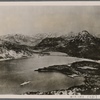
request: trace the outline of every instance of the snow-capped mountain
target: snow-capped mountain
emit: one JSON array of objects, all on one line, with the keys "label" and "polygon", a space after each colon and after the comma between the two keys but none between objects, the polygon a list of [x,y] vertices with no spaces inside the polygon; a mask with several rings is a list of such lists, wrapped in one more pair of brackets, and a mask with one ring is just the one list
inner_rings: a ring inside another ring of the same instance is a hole
[{"label": "snow-capped mountain", "polygon": [[57,51],[61,52],[66,53],[71,56],[87,58],[96,59],[100,59],[100,38],[98,38],[90,34],[88,31],[84,30],[84,31],[78,33],[74,35],[64,36],[65,35],[57,37],[55,36],[44,34],[39,34],[35,36],[26,36],[18,34],[13,35],[9,35],[1,36],[0,39],[0,57],[16,57],[13,55],[31,56],[34,52],[34,50],[39,50],[43,52],[44,51]]},{"label": "snow-capped mountain", "polygon": [[41,42],[44,38],[51,36],[51,35],[44,34],[42,35],[43,34],[38,34],[34,36],[30,36],[19,34],[6,34],[8,35],[0,36],[0,58],[18,58],[18,57],[20,58],[22,56],[30,56],[34,54],[34,46]]},{"label": "snow-capped mountain", "polygon": [[0,57],[3,58],[18,58],[19,57],[20,58],[22,56],[27,56],[25,57],[30,56],[34,53],[33,50],[34,46],[40,42],[41,40],[41,38],[40,37],[36,38],[34,35],[34,37],[30,36],[26,36],[19,34],[11,35],[13,34],[10,34],[2,36],[0,38]]},{"label": "snow-capped mountain", "polygon": [[70,55],[71,56],[81,57],[95,59],[100,59],[100,52],[99,54],[100,48],[100,38],[98,38],[90,34],[88,31],[84,30],[81,33],[80,31],[77,35],[71,36],[73,35],[65,37],[63,36],[50,38],[48,37],[42,40],[39,44],[34,47],[37,49],[41,49],[47,51],[57,51],[64,52]]}]

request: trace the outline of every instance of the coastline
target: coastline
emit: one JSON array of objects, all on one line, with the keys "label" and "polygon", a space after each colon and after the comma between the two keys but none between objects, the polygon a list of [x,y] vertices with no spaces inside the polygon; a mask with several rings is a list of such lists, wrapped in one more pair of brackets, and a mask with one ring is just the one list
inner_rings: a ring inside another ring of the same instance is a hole
[{"label": "coastline", "polygon": [[[49,66],[42,68],[40,68],[34,71],[38,71],[39,73],[41,72],[45,73],[46,72],[57,72],[67,75],[69,77],[74,79],[76,77],[81,76],[85,78],[84,83],[85,84],[81,84],[76,86],[69,87],[68,89],[61,89],[49,91],[41,91],[43,92],[37,91],[35,92],[31,91],[27,91],[24,93],[22,94],[25,95],[84,95],[85,93],[96,94],[100,94],[100,92],[97,91],[100,91],[99,86],[98,84],[97,85],[95,79],[97,79],[97,82],[99,82],[100,76],[98,72],[100,70],[99,65],[100,67],[100,63],[98,63],[94,60],[88,59],[90,60],[82,58],[84,60],[76,61],[73,62],[69,65],[70,64],[66,65],[68,64],[64,65],[57,65]],[[52,55],[48,55],[42,54],[44,55],[39,54],[36,54],[36,56],[33,54],[30,56],[26,56],[18,58],[10,58],[0,59],[0,61],[4,61],[17,59],[21,59],[33,57],[43,56],[50,56]],[[66,57],[68,57],[67,55]],[[87,66],[89,67],[86,67]]]},{"label": "coastline", "polygon": [[[84,77],[84,79],[83,84],[82,84],[75,86],[70,87],[67,89],[61,89],[49,91],[41,91],[43,92],[37,91],[36,92],[30,91],[23,94],[26,95],[92,95],[96,94],[96,95],[100,94],[100,90],[99,86],[100,88],[99,82],[100,84],[100,72],[99,74],[100,68],[99,69],[100,63],[89,61],[78,61],[80,62],[75,62],[70,65],[71,66],[65,65],[58,65],[50,66],[42,68],[40,68],[34,71],[43,72],[43,73],[48,72],[57,72],[67,75],[67,76],[73,78],[74,80],[74,78],[79,76],[80,78],[80,76]],[[90,66],[88,67],[86,69],[86,66]]]}]

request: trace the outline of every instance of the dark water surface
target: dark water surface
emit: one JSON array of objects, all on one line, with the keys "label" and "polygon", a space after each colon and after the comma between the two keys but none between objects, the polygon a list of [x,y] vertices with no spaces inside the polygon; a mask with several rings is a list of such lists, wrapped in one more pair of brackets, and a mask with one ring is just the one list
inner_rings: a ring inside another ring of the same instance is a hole
[{"label": "dark water surface", "polygon": [[[78,61],[81,59],[79,58],[72,57],[58,56],[39,56],[37,55],[32,58],[22,59],[12,60],[0,62],[0,94],[22,94],[28,91],[46,91],[60,89],[67,89],[69,87],[76,85],[82,84],[84,78],[81,77],[71,78],[63,74],[55,72],[51,72],[41,73],[34,71],[35,70],[39,68],[51,66],[49,65],[52,65],[67,64],[74,61]],[[30,83],[26,85],[23,86],[19,85],[23,83],[24,82],[28,82],[26,81],[30,81]]]}]

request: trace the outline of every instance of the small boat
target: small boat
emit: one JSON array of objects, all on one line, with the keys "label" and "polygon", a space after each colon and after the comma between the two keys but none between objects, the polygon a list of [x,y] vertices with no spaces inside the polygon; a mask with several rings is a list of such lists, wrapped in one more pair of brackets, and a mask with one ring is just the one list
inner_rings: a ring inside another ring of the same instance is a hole
[{"label": "small boat", "polygon": [[70,75],[67,75],[72,78],[79,76],[80,75],[74,74]]},{"label": "small boat", "polygon": [[30,81],[26,81],[28,82],[24,82],[21,84],[19,85],[23,86],[30,83]]}]

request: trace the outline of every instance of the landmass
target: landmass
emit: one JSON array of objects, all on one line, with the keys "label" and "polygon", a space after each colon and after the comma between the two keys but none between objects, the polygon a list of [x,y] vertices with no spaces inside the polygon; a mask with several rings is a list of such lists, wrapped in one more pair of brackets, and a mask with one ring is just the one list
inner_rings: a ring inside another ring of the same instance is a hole
[{"label": "landmass", "polygon": [[43,72],[58,72],[66,75],[73,78],[79,76],[85,77],[84,78],[84,83],[82,85],[74,86],[71,87],[67,89],[57,90],[48,91],[42,92],[38,91],[34,92],[30,91],[32,92],[27,92],[23,94],[32,95],[58,95],[56,94],[63,95],[95,95],[100,94],[100,63],[95,62],[91,61],[79,61],[77,62],[72,63],[69,65],[57,65],[41,68],[40,68],[34,71]]}]

